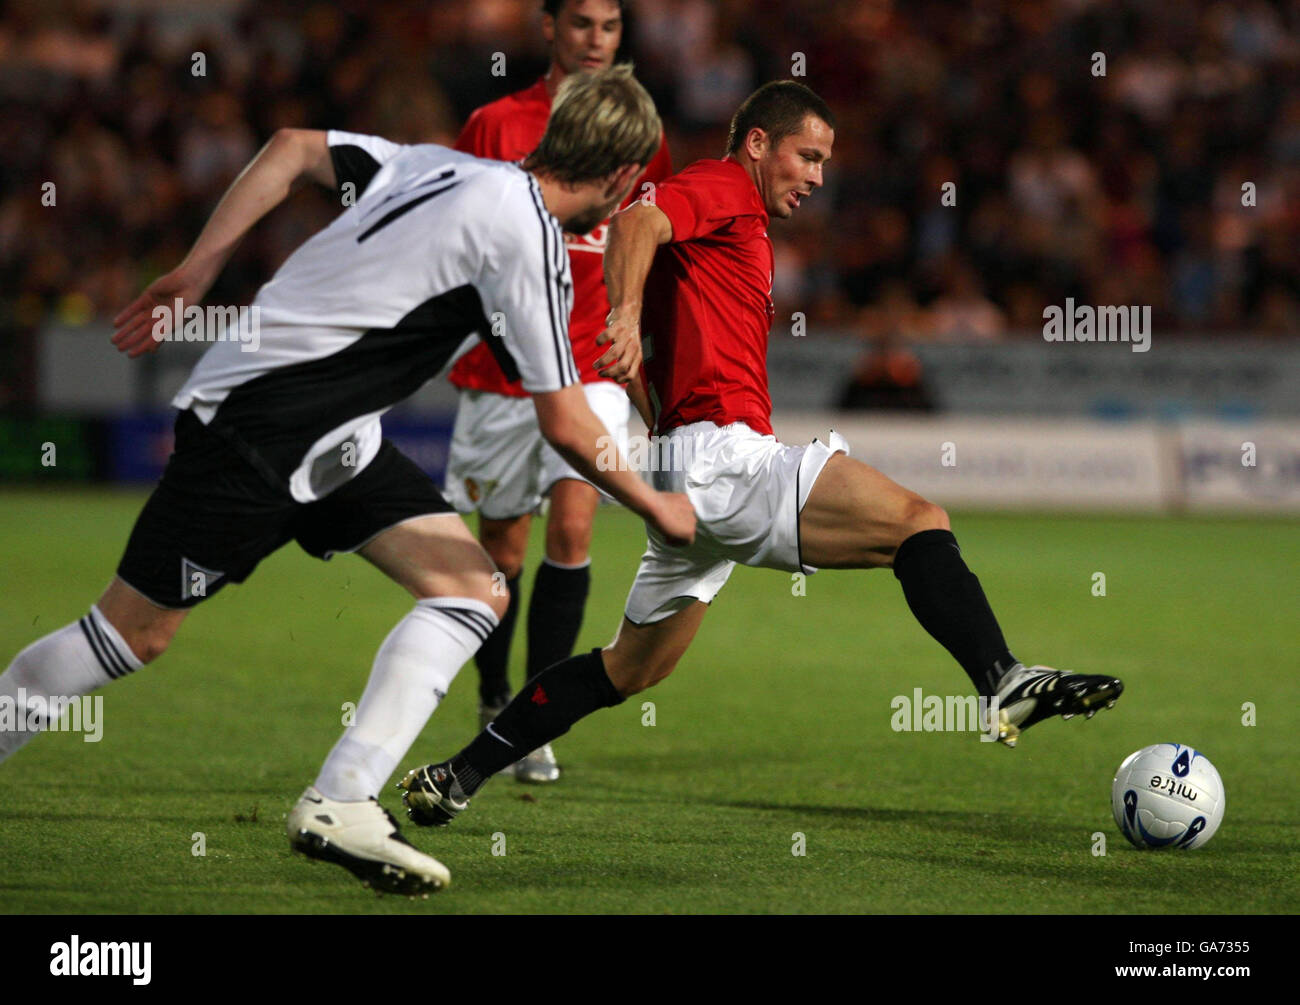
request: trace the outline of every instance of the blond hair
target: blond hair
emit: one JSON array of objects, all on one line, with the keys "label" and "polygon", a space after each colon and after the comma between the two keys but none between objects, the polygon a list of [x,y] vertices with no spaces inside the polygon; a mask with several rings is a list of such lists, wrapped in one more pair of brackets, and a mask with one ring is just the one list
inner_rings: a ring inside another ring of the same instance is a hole
[{"label": "blond hair", "polygon": [[604,178],[628,164],[647,165],[659,149],[663,129],[652,99],[632,75],[632,66],[629,62],[603,70],[569,75],[561,84],[555,96],[544,136],[535,150],[524,160],[523,167],[565,183],[579,183]]}]

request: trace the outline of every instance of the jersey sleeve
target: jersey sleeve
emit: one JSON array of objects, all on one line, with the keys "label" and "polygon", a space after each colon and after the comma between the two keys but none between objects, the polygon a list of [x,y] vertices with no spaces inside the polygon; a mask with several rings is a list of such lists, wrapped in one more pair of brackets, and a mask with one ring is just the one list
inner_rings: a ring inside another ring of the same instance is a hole
[{"label": "jersey sleeve", "polygon": [[402,151],[405,147],[382,138],[374,136],[331,130],[327,133],[327,142],[339,190],[349,183],[355,185],[355,196],[360,197],[382,166]]},{"label": "jersey sleeve", "polygon": [[706,162],[697,162],[675,175],[657,184],[655,194],[655,205],[667,216],[673,231],[672,242],[676,243],[705,236],[723,227],[736,217],[752,213],[752,207],[735,186],[718,177]]},{"label": "jersey sleeve", "polygon": [[482,336],[510,379],[518,378],[528,393],[553,392],[580,380],[567,329],[573,303],[573,284],[562,232],[550,216],[526,195],[522,200],[506,199],[497,217],[490,254],[485,261],[479,291],[490,329]]},{"label": "jersey sleeve", "polygon": [[454,149],[476,156],[494,159],[504,159],[499,156],[499,130],[492,128],[492,121],[482,107],[473,112],[463,128],[455,143]]}]

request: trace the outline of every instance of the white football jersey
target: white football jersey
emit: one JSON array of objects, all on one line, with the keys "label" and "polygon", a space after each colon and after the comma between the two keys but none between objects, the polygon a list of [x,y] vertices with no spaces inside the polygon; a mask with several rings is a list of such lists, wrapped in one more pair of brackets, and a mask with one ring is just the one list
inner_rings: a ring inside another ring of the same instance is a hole
[{"label": "white football jersey", "polygon": [[516,165],[481,159],[436,145],[401,146],[376,137],[330,131],[327,137],[340,190],[351,184],[356,203],[297,249],[253,299],[261,329],[255,352],[239,341],[214,342],[173,400],[174,407],[189,410],[301,503],[321,498],[363,470],[376,454],[381,441],[380,415],[442,371],[482,336],[506,372],[531,393],[555,391],[580,380],[567,336],[573,291],[562,228],[546,209],[536,179]]}]

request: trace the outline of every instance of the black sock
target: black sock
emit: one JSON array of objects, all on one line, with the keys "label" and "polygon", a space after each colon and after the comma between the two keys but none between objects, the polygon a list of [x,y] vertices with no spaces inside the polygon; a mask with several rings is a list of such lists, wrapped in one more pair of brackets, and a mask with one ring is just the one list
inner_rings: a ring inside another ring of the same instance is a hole
[{"label": "black sock", "polygon": [[481,704],[491,706],[503,704],[512,695],[508,680],[509,652],[516,622],[519,604],[519,584],[523,569],[512,578],[506,581],[506,587],[509,591],[509,602],[505,614],[478,650],[475,661],[479,674],[479,692]]},{"label": "black sock", "polygon": [[950,531],[935,529],[912,534],[900,545],[894,557],[894,574],[901,584],[908,604],[919,623],[952,654],[972,680],[979,694],[989,696],[995,693],[997,682],[1016,661],[1008,650],[1000,628],[977,578],[966,566],[955,538]]},{"label": "black sock", "polygon": [[466,794],[471,795],[490,777],[534,750],[567,732],[573,723],[599,709],[616,705],[623,700],[606,673],[600,648],[568,659],[549,668],[522,689],[494,721],[451,761],[451,766]]},{"label": "black sock", "polygon": [[580,629],[590,584],[590,564],[577,568],[563,568],[544,560],[537,571],[531,596],[527,627],[527,680],[531,681],[540,673],[571,655]]}]

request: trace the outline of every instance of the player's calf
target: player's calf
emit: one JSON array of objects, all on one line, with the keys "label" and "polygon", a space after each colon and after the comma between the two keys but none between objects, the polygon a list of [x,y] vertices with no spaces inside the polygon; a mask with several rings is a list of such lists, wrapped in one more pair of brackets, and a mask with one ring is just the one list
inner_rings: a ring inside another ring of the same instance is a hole
[{"label": "player's calf", "polygon": [[118,577],[114,578],[96,605],[107,621],[111,623],[137,659],[143,664],[151,663],[166,651],[187,614],[188,610],[170,610],[157,606]]},{"label": "player's calf", "polygon": [[651,658],[641,659],[620,652],[616,644],[604,653],[605,665],[609,678],[620,695],[625,698],[644,691],[666,679],[676,667],[677,659],[658,654]]},{"label": "player's calf", "polygon": [[522,570],[528,543],[528,532],[531,525],[531,516],[526,515],[506,520],[501,520],[480,516],[480,542],[496,567],[509,580],[519,576]]},{"label": "player's calf", "polygon": [[706,603],[693,601],[664,618],[643,624],[636,624],[624,617],[614,642],[603,653],[603,664],[609,679],[619,694],[625,698],[654,686],[672,673],[694,638],[708,608]]}]

